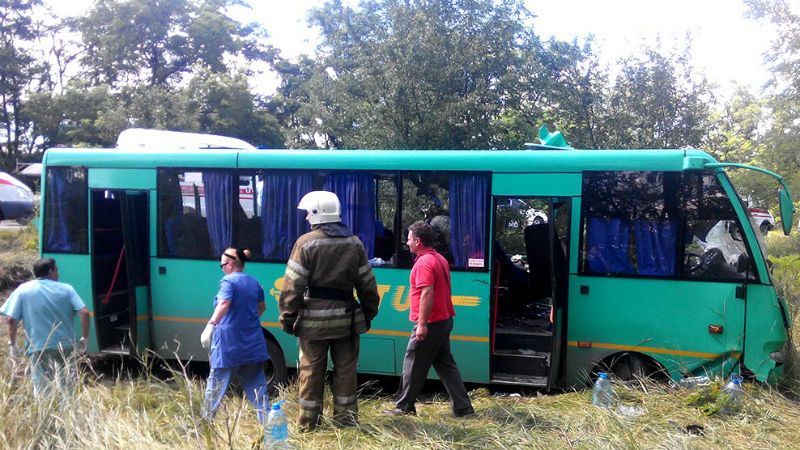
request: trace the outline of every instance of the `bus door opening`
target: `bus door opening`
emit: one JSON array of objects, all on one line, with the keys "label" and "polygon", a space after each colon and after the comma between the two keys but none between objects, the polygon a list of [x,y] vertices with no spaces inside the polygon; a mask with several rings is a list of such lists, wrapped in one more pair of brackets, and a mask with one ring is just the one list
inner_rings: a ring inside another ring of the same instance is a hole
[{"label": "bus door opening", "polygon": [[491,335],[492,383],[517,384],[551,388],[561,372],[560,350],[564,336],[563,329],[564,308],[566,304],[568,264],[570,200],[566,198],[516,198],[500,197],[495,199],[493,252]]},{"label": "bus door opening", "polygon": [[104,353],[131,354],[137,346],[141,349],[149,346],[149,216],[147,191],[113,190],[93,190],[91,194],[92,202],[92,257],[94,317],[99,350]]}]

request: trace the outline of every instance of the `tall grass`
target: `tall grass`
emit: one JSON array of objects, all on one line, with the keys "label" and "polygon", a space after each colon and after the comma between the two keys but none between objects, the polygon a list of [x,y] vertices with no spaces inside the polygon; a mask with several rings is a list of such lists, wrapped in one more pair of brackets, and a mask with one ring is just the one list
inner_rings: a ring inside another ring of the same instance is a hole
[{"label": "tall grass", "polygon": [[[448,400],[437,394],[418,405],[418,416],[387,417],[382,411],[393,406],[391,397],[376,392],[374,385],[365,386],[360,397],[360,426],[341,429],[326,421],[315,433],[300,433],[290,424],[292,447],[303,449],[407,449],[430,448],[435,449],[614,448],[792,448],[800,441],[800,405],[776,390],[748,383],[742,410],[733,414],[705,413],[702,401],[692,406],[698,391],[676,389],[644,380],[637,389],[621,383],[613,386],[623,405],[635,406],[641,415],[628,416],[616,409],[609,410],[593,408],[589,390],[552,395],[492,394],[486,387],[470,391],[477,415],[464,420],[451,417]],[[215,420],[208,424],[199,418],[204,380],[193,379],[180,365],[157,377],[149,371],[133,376],[96,374],[85,368],[74,396],[35,400],[27,376],[12,376],[5,363],[0,374],[0,447],[5,448],[105,449],[154,448],[248,449],[260,447],[262,431],[251,405],[236,394],[229,394]],[[296,385],[281,388],[274,399],[283,398],[287,415],[292,419],[298,410]],[[330,418],[330,392],[326,395],[326,416]],[[716,379],[712,389],[718,392],[722,381]]]},{"label": "tall grass", "polygon": [[[447,400],[438,394],[423,400],[416,417],[386,417],[381,411],[393,407],[391,396],[380,393],[373,384],[362,386],[360,397],[360,426],[340,429],[327,421],[314,433],[300,433],[291,425],[290,445],[299,449],[456,449],[489,448],[495,449],[612,448],[797,448],[800,444],[800,405],[790,382],[788,392],[752,383],[745,384],[746,396],[741,411],[725,415],[706,407],[723,383],[716,379],[708,392],[673,389],[666,385],[643,381],[639,385],[615,383],[614,388],[622,404],[637,407],[642,414],[633,416],[592,407],[589,391],[568,392],[554,395],[493,394],[484,387],[470,391],[477,414],[474,418],[458,419],[451,417]],[[198,418],[205,384],[180,365],[159,374],[147,369],[136,375],[96,373],[84,364],[75,396],[34,399],[28,375],[11,371],[4,345],[0,348],[0,448],[107,449],[165,449],[169,448],[244,449],[260,447],[262,431],[251,405],[235,393],[227,396],[215,420],[209,424]],[[800,265],[791,254],[800,254],[800,248],[774,259],[773,277],[796,314],[798,302]],[[291,420],[298,412],[297,389],[293,384],[279,390],[276,397],[283,399],[287,415]],[[326,416],[330,418],[330,393],[326,393]],[[6,342],[6,327],[0,327],[0,342]],[[142,362],[145,369],[155,365],[153,359]],[[699,394],[708,395],[708,400],[698,400]],[[795,372],[788,379],[797,381]]]}]

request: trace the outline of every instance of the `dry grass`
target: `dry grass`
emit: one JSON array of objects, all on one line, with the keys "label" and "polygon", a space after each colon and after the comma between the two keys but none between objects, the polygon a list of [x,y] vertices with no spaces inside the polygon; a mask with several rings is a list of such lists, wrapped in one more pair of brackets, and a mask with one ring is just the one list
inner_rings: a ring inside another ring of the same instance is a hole
[{"label": "dry grass", "polygon": [[[435,397],[418,406],[418,417],[390,417],[381,412],[393,406],[389,396],[365,393],[377,391],[374,385],[366,386],[360,397],[360,427],[340,429],[327,422],[314,433],[299,433],[290,425],[292,446],[301,449],[374,449],[581,448],[793,448],[800,439],[800,404],[772,388],[747,382],[744,405],[738,413],[705,413],[703,407],[713,400],[723,381],[717,380],[705,390],[681,390],[647,381],[630,386],[616,382],[615,389],[622,405],[636,407],[643,414],[629,417],[617,409],[605,410],[592,407],[590,390],[552,395],[491,394],[485,387],[470,392],[477,414],[474,418],[460,419],[451,417],[447,398]],[[209,448],[258,448],[262,434],[251,405],[237,395],[228,395],[215,421],[209,425],[198,419],[204,381],[192,379],[179,367],[160,379],[147,373],[136,377],[107,379],[84,368],[81,384],[73,397],[54,397],[39,403],[33,398],[28,376],[11,375],[4,348],[0,352],[0,419],[2,448]],[[297,412],[297,386],[291,385],[278,392],[290,420]],[[330,416],[330,399],[328,395],[326,416]],[[710,400],[695,400],[709,394]]]},{"label": "dry grass", "polygon": [[[628,448],[797,448],[800,444],[800,410],[797,373],[791,375],[782,391],[752,383],[745,384],[746,397],[741,411],[731,414],[705,414],[704,407],[720,389],[720,379],[706,391],[674,390],[665,385],[643,382],[630,387],[617,383],[614,388],[623,405],[639,407],[643,413],[633,418],[613,410],[602,410],[591,406],[590,391],[525,396],[494,394],[482,387],[471,392],[477,416],[466,419],[451,418],[447,401],[439,397],[418,406],[418,417],[386,417],[381,411],[392,406],[391,397],[372,394],[375,386],[366,386],[360,398],[360,427],[341,429],[327,423],[314,433],[299,433],[290,425],[290,444],[297,449],[430,449]],[[109,379],[84,368],[80,384],[74,396],[35,401],[27,375],[12,374],[4,345],[0,348],[0,448],[110,449],[211,448],[249,449],[259,447],[262,432],[250,405],[238,396],[228,395],[215,421],[209,425],[198,419],[204,383],[189,376],[180,368],[158,378],[147,373],[134,377]],[[297,389],[292,385],[278,392],[290,419],[297,413]],[[784,286],[790,303],[797,304],[794,286]],[[6,327],[0,327],[0,342],[6,342]],[[691,402],[703,394],[711,395],[708,401]],[[0,249],[0,265],[7,260]],[[792,275],[778,279],[798,280]]]}]

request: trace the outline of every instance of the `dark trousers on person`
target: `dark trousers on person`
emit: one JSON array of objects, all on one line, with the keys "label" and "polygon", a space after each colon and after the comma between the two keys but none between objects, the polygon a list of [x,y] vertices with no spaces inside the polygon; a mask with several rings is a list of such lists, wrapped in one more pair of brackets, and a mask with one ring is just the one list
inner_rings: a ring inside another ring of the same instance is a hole
[{"label": "dark trousers on person", "polygon": [[312,340],[301,338],[298,341],[300,353],[300,362],[298,370],[299,398],[300,407],[297,422],[299,427],[304,430],[312,430],[317,427],[322,416],[324,387],[327,368],[327,358],[329,351],[333,365],[331,388],[333,395],[334,414],[333,418],[335,423],[341,425],[354,425],[357,421],[358,412],[357,401],[357,378],[356,373],[359,350],[359,335],[352,337],[348,336],[342,338]]},{"label": "dark trousers on person", "polygon": [[450,397],[451,405],[454,414],[460,416],[474,412],[460,373],[450,349],[450,336],[453,326],[453,318],[428,324],[428,333],[425,339],[419,342],[416,337],[416,324],[413,328],[404,358],[401,383],[396,396],[396,404],[397,408],[408,412],[415,411],[414,404],[425,383],[429,369],[433,366]]}]

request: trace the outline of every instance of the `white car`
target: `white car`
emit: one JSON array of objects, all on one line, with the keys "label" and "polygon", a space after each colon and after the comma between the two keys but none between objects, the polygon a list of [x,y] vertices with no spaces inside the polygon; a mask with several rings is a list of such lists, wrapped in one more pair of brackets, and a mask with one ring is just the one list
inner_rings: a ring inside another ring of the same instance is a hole
[{"label": "white car", "polygon": [[772,214],[767,209],[763,208],[749,207],[748,212],[761,232],[765,235],[771,230],[775,228],[775,220]]}]

